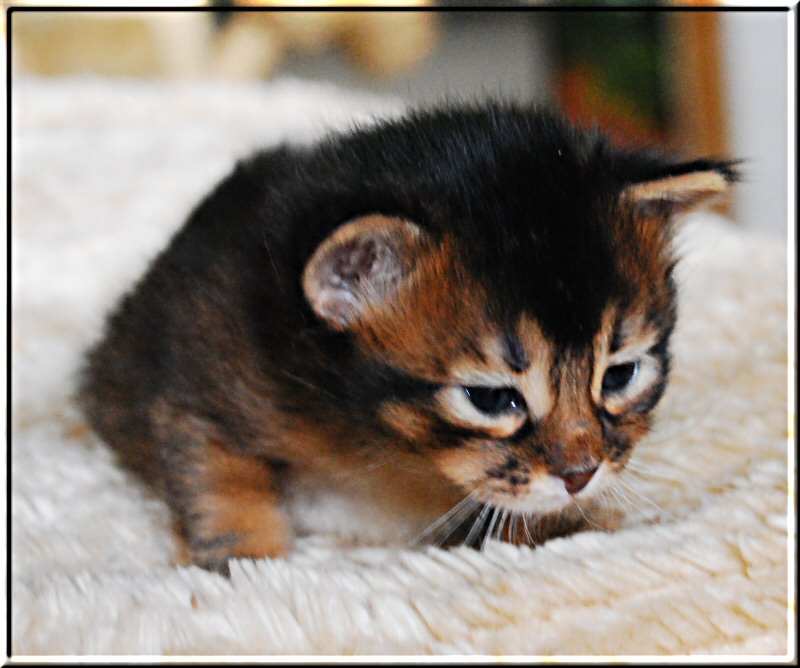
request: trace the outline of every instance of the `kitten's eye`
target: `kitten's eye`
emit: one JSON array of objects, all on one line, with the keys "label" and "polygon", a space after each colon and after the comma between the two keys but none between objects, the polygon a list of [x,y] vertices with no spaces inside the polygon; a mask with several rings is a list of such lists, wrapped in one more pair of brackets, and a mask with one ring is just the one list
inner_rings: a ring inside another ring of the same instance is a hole
[{"label": "kitten's eye", "polygon": [[624,364],[615,365],[608,368],[605,373],[602,382],[602,388],[603,392],[611,393],[620,391],[626,387],[634,378],[637,374],[639,369],[639,362],[635,361]]},{"label": "kitten's eye", "polygon": [[525,401],[519,392],[512,388],[505,387],[501,388],[477,386],[463,387],[465,393],[475,407],[482,412],[491,415],[495,415],[514,410],[524,410],[525,406]]}]

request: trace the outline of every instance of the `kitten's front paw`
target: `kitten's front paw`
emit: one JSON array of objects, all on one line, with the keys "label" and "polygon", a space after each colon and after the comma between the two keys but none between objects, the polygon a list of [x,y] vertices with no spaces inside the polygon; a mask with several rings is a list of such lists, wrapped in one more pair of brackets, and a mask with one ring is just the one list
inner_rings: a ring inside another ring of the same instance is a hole
[{"label": "kitten's front paw", "polygon": [[230,451],[217,444],[207,443],[204,448],[196,450],[193,454],[196,460],[188,475],[171,480],[172,493],[168,497],[179,518],[175,528],[184,542],[184,560],[214,572],[229,573],[228,561],[233,558],[261,559],[283,557],[288,553],[290,546],[290,526],[278,504],[273,471],[270,465],[260,459]]},{"label": "kitten's front paw", "polygon": [[186,564],[190,563],[209,571],[218,573],[230,578],[230,560],[246,558],[255,560],[267,558],[278,558],[283,557],[288,553],[290,542],[285,534],[272,532],[268,535],[245,535],[230,533],[223,534],[210,538],[195,538],[188,546],[184,545],[179,556],[179,563]]},{"label": "kitten's front paw", "polygon": [[190,562],[206,570],[218,573],[226,577],[230,577],[229,560],[234,556],[233,551],[239,542],[239,536],[229,533],[210,538],[196,538],[192,540],[188,550]]},{"label": "kitten's front paw", "polygon": [[230,571],[229,558],[226,557],[221,559],[214,559],[203,561],[199,561],[194,564],[213,573],[219,574],[226,578],[230,578]]}]

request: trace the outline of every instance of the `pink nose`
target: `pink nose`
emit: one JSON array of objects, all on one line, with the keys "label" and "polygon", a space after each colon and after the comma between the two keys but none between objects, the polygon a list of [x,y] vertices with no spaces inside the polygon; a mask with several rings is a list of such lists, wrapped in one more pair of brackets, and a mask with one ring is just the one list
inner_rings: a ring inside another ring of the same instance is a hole
[{"label": "pink nose", "polygon": [[558,475],[560,476],[564,482],[566,490],[569,494],[574,495],[586,486],[596,471],[597,467],[587,470],[578,472],[576,471],[566,471]]}]

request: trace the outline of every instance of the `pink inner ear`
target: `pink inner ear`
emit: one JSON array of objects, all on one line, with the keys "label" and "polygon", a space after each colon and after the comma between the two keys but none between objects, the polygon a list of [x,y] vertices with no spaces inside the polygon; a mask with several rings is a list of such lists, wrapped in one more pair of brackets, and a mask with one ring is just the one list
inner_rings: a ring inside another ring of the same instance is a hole
[{"label": "pink inner ear", "polygon": [[309,261],[303,275],[303,287],[309,303],[317,314],[336,329],[344,329],[385,299],[415,263],[422,234],[417,226],[401,219],[375,214],[355,220],[342,226],[320,245]]},{"label": "pink inner ear", "polygon": [[374,240],[370,238],[355,238],[345,242],[336,250],[332,259],[332,274],[338,280],[337,284],[346,283],[353,284],[363,277],[368,276],[375,265],[377,257],[377,248]]},{"label": "pink inner ear", "polygon": [[724,176],[715,171],[701,171],[630,185],[623,193],[623,197],[637,205],[643,212],[653,207],[665,206],[669,211],[685,210],[708,202],[728,192],[728,184]]}]

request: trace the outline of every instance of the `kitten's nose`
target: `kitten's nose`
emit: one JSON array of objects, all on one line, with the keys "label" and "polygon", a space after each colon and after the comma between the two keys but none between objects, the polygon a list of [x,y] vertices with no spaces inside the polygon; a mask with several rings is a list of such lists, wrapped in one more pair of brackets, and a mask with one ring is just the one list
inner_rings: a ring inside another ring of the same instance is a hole
[{"label": "kitten's nose", "polygon": [[590,469],[580,471],[572,470],[568,470],[558,474],[558,475],[564,482],[566,490],[570,495],[576,494],[586,486],[598,468],[594,467]]}]

